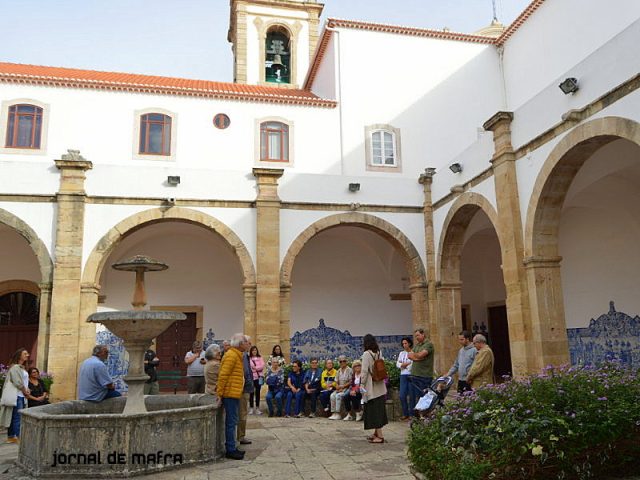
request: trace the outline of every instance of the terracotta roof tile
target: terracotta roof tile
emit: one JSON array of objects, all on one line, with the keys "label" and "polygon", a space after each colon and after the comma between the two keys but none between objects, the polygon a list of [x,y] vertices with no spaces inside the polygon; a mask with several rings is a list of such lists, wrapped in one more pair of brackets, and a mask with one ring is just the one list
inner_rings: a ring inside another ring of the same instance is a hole
[{"label": "terracotta roof tile", "polygon": [[272,87],[158,76],[76,69],[0,62],[0,82],[24,83],[64,87],[98,89],[147,93],[193,96],[234,100],[324,107],[333,108],[337,102],[320,98],[308,90]]}]

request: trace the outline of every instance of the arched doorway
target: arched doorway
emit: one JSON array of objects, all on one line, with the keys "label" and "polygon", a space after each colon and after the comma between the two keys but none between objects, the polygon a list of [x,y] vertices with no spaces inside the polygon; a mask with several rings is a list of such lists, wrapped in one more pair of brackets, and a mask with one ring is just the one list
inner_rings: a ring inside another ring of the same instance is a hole
[{"label": "arched doorway", "polygon": [[[158,339],[156,345],[161,363],[158,369],[171,372],[186,370],[183,359],[194,340],[220,341],[239,331],[246,331],[255,314],[255,281],[252,262],[246,249],[238,237],[227,227],[212,217],[187,209],[171,209],[172,212],[148,211],[125,220],[104,237],[89,258],[85,270],[85,279],[99,274],[100,298],[97,309],[130,309],[135,277],[131,273],[115,271],[110,267],[115,262],[139,254],[147,255],[169,265],[169,270],[158,273],[150,273],[146,276],[147,304],[150,309],[180,311],[187,315],[187,321],[177,323]],[[120,353],[119,358],[109,359],[113,374],[121,376],[125,369],[124,355]],[[111,351],[122,350],[115,339]],[[89,299],[85,298],[83,310],[88,312]],[[98,333],[99,337],[111,342],[111,337]]]},{"label": "arched doorway", "polygon": [[31,354],[31,364],[38,364],[41,369],[46,367],[49,300],[52,271],[52,264],[46,247],[31,228],[24,222],[6,210],[0,209],[0,249],[5,253],[0,266],[0,363],[6,363],[17,348],[26,347]]},{"label": "arched doorway", "polygon": [[469,193],[459,197],[450,210],[444,224],[440,245],[440,260],[439,265],[440,285],[438,289],[441,334],[440,338],[442,355],[439,368],[444,371],[449,368],[459,347],[456,340],[459,332],[464,329],[486,335],[495,355],[494,373],[499,381],[504,375],[512,375],[511,348],[505,286],[501,267],[502,261],[501,244],[496,228],[497,214],[489,202],[479,194]]},{"label": "arched doorway", "polygon": [[323,219],[308,227],[292,244],[283,262],[281,280],[287,294],[282,296],[283,324],[281,330],[283,339],[291,339],[291,356],[305,359],[317,355],[323,356],[345,354],[352,358],[361,354],[362,335],[369,333],[376,335],[385,355],[391,358],[398,354],[401,337],[411,334],[414,326],[426,324],[426,292],[422,262],[410,241],[396,227],[374,216],[361,214],[342,214]]},{"label": "arched doorway", "polygon": [[[613,301],[617,310],[633,316],[640,314],[640,304],[637,297],[637,273],[640,263],[636,241],[640,232],[640,216],[636,207],[640,198],[640,125],[630,120],[606,116],[577,127],[558,144],[545,163],[535,185],[528,214],[525,240],[526,244],[530,295],[534,325],[538,325],[539,338],[550,352],[546,363],[552,363],[561,348],[567,360],[567,330],[587,329],[592,321],[609,310],[609,302]],[[615,345],[622,341],[615,325],[607,328],[604,354],[615,353],[607,344]],[[590,342],[590,332],[582,330],[578,343]],[[604,337],[602,331],[595,336]]]}]

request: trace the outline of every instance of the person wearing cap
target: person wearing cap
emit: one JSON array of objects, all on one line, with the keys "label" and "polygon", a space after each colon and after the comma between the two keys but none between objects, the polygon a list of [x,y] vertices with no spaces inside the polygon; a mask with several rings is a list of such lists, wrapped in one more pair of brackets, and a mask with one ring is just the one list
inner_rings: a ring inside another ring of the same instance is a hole
[{"label": "person wearing cap", "polygon": [[206,364],[205,353],[202,342],[198,341],[194,341],[191,350],[186,353],[184,360],[187,365],[187,389],[189,394],[201,393],[205,393],[205,388],[204,365]]},{"label": "person wearing cap", "polygon": [[335,420],[343,419],[340,414],[342,403],[344,396],[349,394],[349,386],[350,388],[353,373],[351,368],[347,365],[347,357],[341,354],[338,358],[339,366],[336,376],[336,385],[335,389],[330,396],[330,405],[332,414],[328,419]]},{"label": "person wearing cap", "polygon": [[362,421],[362,413],[361,406],[362,394],[360,390],[360,380],[362,364],[360,360],[355,360],[352,364],[352,379],[347,391],[348,392],[344,397],[344,403],[347,414],[343,419],[345,421],[349,421],[354,420],[354,413],[355,415],[355,421]]}]

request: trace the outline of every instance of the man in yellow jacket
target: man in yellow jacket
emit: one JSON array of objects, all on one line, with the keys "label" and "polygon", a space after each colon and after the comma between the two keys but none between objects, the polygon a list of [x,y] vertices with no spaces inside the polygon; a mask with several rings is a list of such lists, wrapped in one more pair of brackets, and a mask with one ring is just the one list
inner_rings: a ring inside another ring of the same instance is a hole
[{"label": "man in yellow jacket", "polygon": [[225,440],[226,458],[239,460],[244,458],[244,451],[238,450],[236,446],[236,430],[239,418],[239,404],[243,396],[244,380],[243,354],[247,349],[248,343],[244,334],[235,334],[230,341],[230,348],[223,356],[220,367],[216,392],[219,399],[221,399],[223,407],[225,411]]},{"label": "man in yellow jacket", "polygon": [[492,350],[487,344],[486,337],[480,334],[476,334],[473,339],[473,343],[478,351],[472,365],[467,374],[467,381],[474,390],[486,384],[494,383],[493,376],[494,356]]}]

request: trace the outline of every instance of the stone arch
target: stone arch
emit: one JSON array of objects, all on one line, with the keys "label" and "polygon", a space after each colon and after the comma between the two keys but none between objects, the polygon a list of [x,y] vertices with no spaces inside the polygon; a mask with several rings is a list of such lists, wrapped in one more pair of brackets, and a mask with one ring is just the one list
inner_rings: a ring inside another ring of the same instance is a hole
[{"label": "stone arch", "polygon": [[204,213],[185,208],[173,207],[168,209],[164,208],[158,208],[144,211],[133,215],[123,220],[107,232],[98,242],[90,254],[84,267],[83,284],[90,285],[98,285],[100,276],[105,263],[109,256],[126,236],[144,227],[155,223],[169,221],[176,221],[188,223],[205,228],[219,235],[226,241],[237,257],[241,266],[245,285],[253,285],[256,281],[255,269],[250,254],[241,239],[226,225],[220,221]]},{"label": "stone arch", "polygon": [[39,265],[41,277],[40,281],[44,284],[51,284],[53,277],[53,262],[45,245],[32,228],[25,222],[15,215],[5,210],[0,208],[0,222],[16,231],[21,236],[26,240],[36,257]]},{"label": "stone arch", "polygon": [[396,227],[381,218],[367,214],[354,212],[332,215],[318,220],[304,230],[291,244],[282,262],[280,276],[282,285],[289,285],[291,281],[291,275],[296,258],[308,241],[317,234],[328,229],[334,228],[344,225],[360,227],[371,231],[381,236],[390,242],[404,256],[412,285],[426,285],[426,279],[425,268],[417,250],[410,240]]},{"label": "stone arch", "polygon": [[285,355],[289,355],[290,343],[290,317],[291,275],[296,259],[308,241],[320,232],[341,226],[353,226],[363,228],[379,235],[391,243],[403,256],[409,273],[410,281],[412,320],[413,327],[426,326],[428,319],[427,288],[425,268],[417,250],[410,240],[399,229],[388,222],[378,217],[363,213],[353,212],[332,215],[318,220],[304,230],[290,245],[282,262],[280,273],[281,291],[281,307],[280,330],[281,344]]},{"label": "stone arch", "polygon": [[586,160],[597,150],[611,142],[620,139],[626,139],[640,146],[640,123],[622,117],[602,117],[577,126],[562,139],[551,152],[537,177],[529,203],[525,227],[525,257],[532,257],[550,259],[558,259],[558,236],[561,212],[566,195],[574,178]]},{"label": "stone arch", "polygon": [[486,214],[495,229],[502,250],[503,243],[498,225],[498,214],[487,198],[480,194],[472,192],[466,192],[457,198],[450,209],[444,221],[438,249],[438,270],[441,283],[460,282],[460,263],[463,246],[463,240],[466,229],[474,215],[480,210]]}]

